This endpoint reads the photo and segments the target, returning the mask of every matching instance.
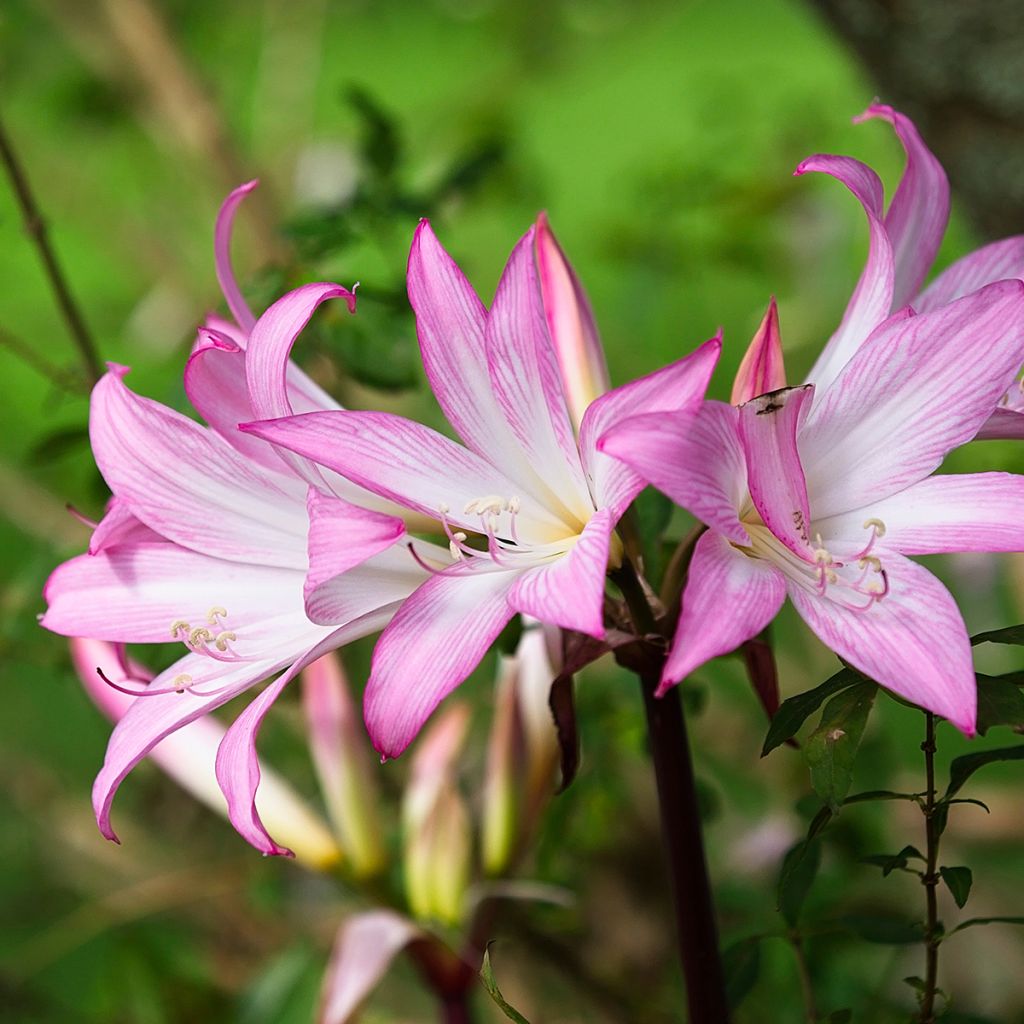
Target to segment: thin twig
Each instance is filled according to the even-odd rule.
[[[55,387],[63,391],[87,394],[90,388],[89,383],[77,373],[66,369],[49,360],[33,347],[4,328],[0,326],[0,347],[5,348],[47,380]]]
[[[819,1017],[809,968],[803,943],[803,937],[796,933],[789,935],[790,943],[794,951],[807,1024],[817,1024]]]
[[[38,206],[27,176],[1,120],[0,121],[0,157],[16,198],[26,232],[39,252],[45,272],[59,309],[80,355],[86,375],[94,384],[103,374],[102,364],[95,345],[69,287],[49,240],[45,221]]]
[[[934,714],[926,711],[926,739],[920,746],[925,755],[926,777],[926,790],[923,808],[926,836],[926,868],[921,877],[926,893],[927,920],[925,937],[926,955],[926,966],[924,986],[921,996],[919,1020],[920,1024],[933,1024],[935,1017],[934,1007],[937,988],[938,955],[940,936],[937,912],[938,858],[940,836],[937,827],[934,755],[936,751]]]

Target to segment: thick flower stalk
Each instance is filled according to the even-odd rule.
[[[336,296],[354,306],[352,294],[333,284],[306,285],[275,303],[257,320],[245,304],[231,273],[227,247],[233,212],[251,184],[231,194],[220,214],[216,234],[217,271],[236,323],[203,328],[185,369],[185,391],[208,427],[133,392],[124,383],[126,368],[113,366],[92,392],[90,434],[95,460],[114,496],[91,540],[89,552],[61,565],[47,582],[44,626],[60,634],[123,643],[179,643],[184,655],[155,679],[113,684],[136,698],[115,728],[92,795],[100,830],[114,840],[109,811],[116,789],[132,767],[163,739],[276,673],[283,673],[241,713],[220,744],[216,772],[234,825],[249,842],[268,854],[289,852],[270,838],[253,803],[260,776],[254,741],[262,718],[289,679],[324,652],[380,628],[428,573],[394,546],[405,526],[395,517],[350,502],[364,498],[380,507],[378,500],[302,459],[234,429],[238,421],[313,409],[337,409],[336,404],[288,360],[291,346],[319,303]]]
[[[386,756],[400,755],[439,702],[466,678],[516,612],[601,639],[606,571],[621,558],[615,524],[644,484],[634,471],[597,450],[597,438],[626,415],[673,410],[685,417],[696,412],[720,348],[717,338],[662,371],[589,401],[579,418],[577,435],[565,393],[577,396],[577,412],[603,382],[603,361],[582,292],[543,219],[514,248],[489,312],[425,221],[416,232],[409,261],[408,284],[426,373],[440,405],[464,445],[402,417],[378,412],[324,411],[251,423],[245,429],[427,519],[449,546],[443,553],[410,538],[406,558],[429,576],[397,612],[377,644],[364,704],[366,722],[377,749]]]
[[[784,388],[751,398],[737,407],[708,401],[694,423],[670,416],[644,416],[612,429],[600,443],[704,522],[709,528],[697,542],[684,592],[679,624],[661,682],[662,692],[714,656],[727,653],[762,631],[788,596],[811,629],[841,657],[894,692],[945,717],[970,736],[975,730],[976,688],[966,628],[952,596],[934,576],[906,556],[946,551],[1024,551],[1024,477],[1003,473],[933,476],[948,451],[974,437],[1019,369],[1024,353],[1024,282],[999,281],[923,315],[895,314],[872,332],[828,385]],[[778,335],[768,325],[754,344],[777,345]],[[773,363],[779,357],[765,355],[752,362]]]

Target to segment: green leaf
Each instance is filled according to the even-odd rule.
[[[722,966],[725,977],[726,995],[730,1009],[736,1009],[757,983],[761,962],[760,937],[753,937],[737,941],[722,952]]]
[[[907,869],[909,860],[914,859],[925,861],[925,857],[915,847],[907,845],[898,853],[893,855],[885,854],[870,855],[860,858],[861,862],[882,868],[883,876],[887,876],[893,871],[899,869]]]
[[[809,716],[815,712],[828,698],[841,691],[863,681],[863,676],[849,668],[844,668],[814,689],[789,698],[783,702],[772,719],[761,753],[762,757],[794,736]]]
[[[903,800],[917,802],[919,797],[915,794],[882,790],[874,790],[860,793],[847,797],[843,801],[843,806],[862,802],[896,800]]]
[[[862,914],[850,914],[840,918],[839,923],[866,941],[877,944],[903,945],[921,942],[925,936],[925,928],[921,922],[886,916]]]
[[[957,757],[952,762],[950,768],[950,780],[943,799],[947,799],[956,794],[971,775],[982,767],[990,763],[1024,759],[1024,744],[1015,747],[998,748]]]
[[[825,1024],[849,1024],[852,1020],[852,1010],[847,1008],[834,1011],[825,1018]]]
[[[1021,673],[1015,672],[1002,676],[977,675],[977,727],[979,734],[985,735],[989,728],[998,725],[1007,725],[1016,727],[1024,725],[1024,694],[1020,689]]]
[[[518,1024],[531,1024],[528,1020],[505,1000],[500,991],[495,980],[489,954],[490,943],[485,950],[480,975],[486,989],[492,999],[508,1019]]]
[[[973,880],[973,876],[970,868],[964,866],[948,867],[942,866],[939,870],[942,879],[949,889],[958,907],[962,909],[968,900]]]
[[[1024,624],[1020,624],[990,631],[986,631],[971,637],[971,644],[975,645],[986,642],[1020,646],[1024,646]]]
[[[862,681],[844,690],[830,700],[823,711],[820,723],[804,745],[804,757],[810,769],[812,787],[821,799],[835,812],[842,803],[852,783],[853,766],[867,720],[878,689],[877,685],[868,681]]]
[[[785,855],[777,884],[777,908],[791,927],[796,925],[804,901],[813,883],[820,865],[820,845],[815,839],[807,839],[794,844]]]
[[[973,918],[961,923],[949,932],[949,936],[971,927],[984,926],[991,924],[1005,924],[1024,925],[1024,917],[1014,916],[994,916],[992,917],[985,917]]]

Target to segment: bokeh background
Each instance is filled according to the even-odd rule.
[[[616,383],[654,369],[724,328],[726,348],[712,391],[721,398],[771,294],[778,296],[791,380],[801,377],[838,320],[866,254],[863,214],[837,183],[790,177],[798,160],[815,151],[852,153],[874,165],[892,188],[901,168],[901,150],[884,124],[850,124],[877,93],[917,114],[957,173],[953,220],[940,266],[987,238],[1021,230],[1020,109],[1019,5],[930,5],[801,4],[791,0],[694,2],[429,0],[401,2],[114,0],[6,0],[0,12],[0,114],[42,203],[60,259],[103,358],[129,364],[134,389],[184,410],[180,372],[198,320],[222,305],[212,267],[212,223],[221,198],[241,180],[262,179],[239,219],[235,264],[255,306],[308,279],[362,282],[358,317],[323,316],[298,347],[297,359],[348,406],[389,408],[440,423],[418,365],[402,278],[411,230],[424,214],[486,298],[516,238],[544,208],[593,300]],[[64,643],[37,628],[41,586],[54,563],[82,549],[88,536],[64,505],[96,517],[107,497],[87,451],[87,386],[6,182],[0,185],[0,543],[3,571],[0,593],[0,1017],[6,1022],[308,1022],[332,936],[355,899],[344,887],[284,861],[264,860],[151,766],[140,766],[118,796],[119,848],[97,835],[87,796],[110,730],[72,675]],[[527,873],[578,894],[574,908],[515,906],[495,925],[495,964],[504,993],[534,1021],[667,1021],[680,1019],[681,982],[675,965],[638,693],[614,667],[596,666],[578,680],[584,761],[578,782],[554,803]],[[758,759],[766,722],[736,659],[710,664],[687,685],[724,944],[765,933],[758,979],[737,1021],[805,1021],[792,951],[774,904],[779,860],[815,810],[800,754],[786,747]],[[833,924],[840,915],[922,905],[918,881],[859,864],[858,857],[924,841],[917,809],[901,804],[851,807],[827,836],[823,869],[808,900],[806,949],[821,1015],[846,1007],[867,1024],[907,1020],[914,994],[900,979],[922,972],[921,947],[866,943]],[[966,912],[945,901],[943,917],[1024,913],[1020,772],[994,765],[969,790],[992,808],[960,810],[945,840],[943,861],[973,866],[976,888]],[[942,979],[961,1021],[1024,1021],[1024,934],[1009,927],[971,930],[943,947]],[[933,564],[957,592],[972,632],[1024,618],[1024,567],[1018,558],[963,557]],[[856,769],[855,788],[921,789],[919,714],[880,698]],[[787,610],[775,631],[784,694],[816,686],[836,664]],[[261,742],[268,759],[316,800],[295,695],[280,700]],[[367,1008],[366,1021],[427,1021],[435,1012],[411,968],[401,962]],[[952,469],[1024,468],[1015,446],[984,444],[954,454]],[[492,689],[480,680],[464,689],[480,739],[486,734]],[[1018,668],[1013,649],[978,649],[982,669]],[[940,765],[969,748],[965,739],[940,729]],[[462,768],[468,791],[477,785],[484,757],[479,743]],[[405,765],[381,768],[384,788],[397,793]],[[1008,745],[1015,737],[999,728],[974,745]],[[365,671],[367,648],[348,657],[355,680]]]

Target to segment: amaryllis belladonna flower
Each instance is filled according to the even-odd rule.
[[[625,415],[666,410],[692,414],[699,405],[720,347],[717,339],[655,374],[595,398],[607,373],[582,291],[543,219],[514,248],[489,312],[424,221],[417,230],[409,260],[408,283],[425,369],[439,403],[464,445],[400,416],[376,412],[315,412],[247,425],[246,430],[341,474],[362,487],[428,518],[448,541],[450,553],[439,559],[411,540],[408,555],[427,568],[430,578],[405,602],[377,643],[363,708],[376,747],[388,757],[401,753],[439,702],[469,675],[513,615],[522,612],[549,624],[602,637],[605,572],[620,554],[614,526],[644,483],[631,469],[597,451],[596,438]]]

